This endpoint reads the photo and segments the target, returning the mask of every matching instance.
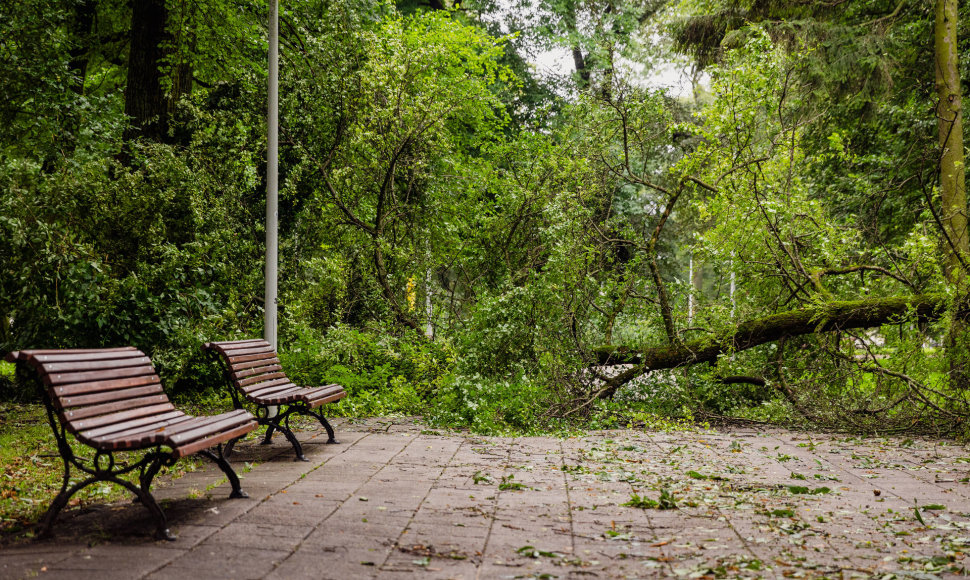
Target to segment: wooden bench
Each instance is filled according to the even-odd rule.
[[[226,382],[237,409],[244,409],[246,402],[254,406],[257,421],[267,427],[263,444],[270,444],[274,430],[279,430],[289,440],[295,451],[297,460],[307,461],[300,443],[289,427],[289,417],[294,413],[313,416],[321,423],[328,433],[328,443],[337,444],[333,428],[322,414],[314,409],[326,403],[337,401],[348,394],[341,385],[333,384],[312,388],[303,388],[293,384],[283,372],[277,353],[265,339],[205,343],[204,349],[219,360],[225,371]],[[277,413],[276,407],[286,407],[281,413]]]
[[[156,538],[174,541],[175,537],[168,529],[166,517],[150,491],[151,482],[163,466],[171,466],[181,457],[197,453],[213,460],[225,474],[232,487],[231,498],[248,497],[241,489],[238,477],[223,455],[222,443],[237,439],[258,426],[249,412],[238,410],[212,416],[194,417],[177,410],[170,402],[148,357],[134,347],[121,348],[61,350],[22,350],[8,353],[4,360],[17,363],[17,374],[22,384],[38,379],[47,413],[64,465],[63,485],[41,522],[40,535],[48,535],[58,514],[77,491],[98,482],[112,482],[130,490],[151,513],[157,523]],[[95,451],[93,458],[75,456],[67,434]],[[148,450],[137,462],[116,459],[114,452]],[[79,471],[81,480],[71,485],[71,468]],[[138,476],[139,486],[123,478],[127,474]]]

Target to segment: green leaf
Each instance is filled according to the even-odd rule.
[[[628,501],[622,504],[622,506],[633,507],[643,509],[651,509],[658,508],[659,503],[655,500],[644,497],[642,497],[635,493],[633,493]]]
[[[520,555],[532,558],[547,557],[554,558],[558,558],[562,556],[561,554],[554,552],[542,550],[530,545],[519,547],[516,551]]]

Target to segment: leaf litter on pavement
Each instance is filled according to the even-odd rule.
[[[601,539],[615,544],[626,541],[630,546],[624,557],[642,559],[645,567],[668,567],[674,575],[688,577],[825,577],[934,578],[966,572],[966,553],[970,545],[970,453],[957,443],[794,434],[782,431],[727,433],[697,431],[637,436],[618,432],[616,437],[588,438],[563,459],[562,471],[575,487],[613,484],[611,501],[625,509],[646,514],[647,525],[627,524],[627,528],[606,530]],[[642,550],[643,545],[661,547],[662,557]],[[573,505],[573,510],[603,509],[603,503],[591,506]],[[617,496],[618,485],[628,487]]]

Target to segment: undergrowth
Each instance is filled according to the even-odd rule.
[[[0,403],[0,535],[16,534],[40,519],[60,489],[64,471],[63,462],[58,454],[56,441],[47,420],[43,405],[34,403]],[[130,496],[130,492],[108,482],[88,486],[71,497],[68,507],[84,506],[90,503],[112,502]],[[177,477],[199,468],[201,461],[192,458],[181,460],[170,468],[163,468],[162,476]],[[90,458],[93,454],[90,448],[69,437],[75,456]],[[134,458],[129,453],[115,453],[116,460],[121,464]],[[85,475],[73,470],[71,482],[77,482]]]

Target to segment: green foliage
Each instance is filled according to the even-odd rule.
[[[831,492],[831,489],[827,487],[810,488],[803,486],[787,486],[788,491],[792,494],[807,494],[814,495],[827,494]]]
[[[96,95],[82,95],[76,90],[80,80],[76,71],[70,70],[70,49],[81,41],[71,35],[73,2],[64,1],[36,1],[5,3],[0,10],[0,52],[5,58],[4,66],[0,67],[0,83],[4,88],[4,101],[0,106],[0,161],[8,157],[29,158],[39,163],[51,162],[62,155],[64,150],[80,145],[95,146],[94,140],[109,138],[121,127],[120,120],[112,117],[110,102]]]
[[[400,415],[414,415],[426,413],[438,394],[454,363],[454,354],[446,342],[428,342],[409,334],[395,336],[379,331],[363,331],[344,325],[336,325],[323,334],[304,326],[301,332],[287,339],[287,347],[280,352],[281,361],[289,376],[299,384],[313,385],[339,383],[347,389],[349,395],[335,406],[335,413],[351,416]]]
[[[922,47],[932,25],[926,5],[888,14],[876,1],[833,5],[684,0],[664,14],[682,47],[690,47],[712,78],[709,96],[690,104],[632,81],[629,62],[657,57],[640,42],[668,32],[649,23],[664,3],[593,4],[521,2],[502,8],[485,1],[472,10],[426,10],[418,4],[301,0],[282,7],[280,351],[290,376],[304,385],[339,382],[351,393],[335,407],[340,415],[423,414],[436,424],[489,433],[525,433],[574,425],[682,430],[703,413],[776,421],[813,421],[863,430],[930,428],[970,413],[970,401],[947,380],[955,350],[937,343],[959,329],[948,315],[935,324],[908,314],[876,331],[809,334],[724,354],[711,368],[652,372],[593,368],[598,346],[673,347],[733,333],[745,321],[842,300],[933,293],[957,302],[961,296],[945,276],[935,172],[932,66]],[[18,348],[135,345],[149,352],[168,386],[219,405],[217,370],[201,354],[202,341],[259,335],[262,311],[265,7],[229,2],[167,3],[166,36],[156,56],[166,92],[167,134],[134,140],[125,115],[131,11],[127,2],[29,2],[0,7],[0,50],[8,59],[0,74],[6,100],[0,110],[0,352]],[[564,47],[585,64],[557,101],[520,56],[529,44]],[[513,35],[497,37],[487,15],[511,11]],[[764,386],[720,380],[731,375],[758,376]]]
[[[475,215],[465,210],[476,205],[481,189],[474,184],[479,175],[482,152],[500,138],[506,119],[503,104],[491,90],[499,83],[514,84],[510,71],[496,62],[502,54],[501,43],[443,13],[402,17],[392,14],[378,22],[366,23],[355,36],[336,32],[308,44],[285,81],[284,114],[290,110],[294,162],[285,196],[302,200],[298,221],[306,229],[308,243],[295,249],[305,259],[332,258],[336,250],[342,253],[337,265],[352,263],[352,272],[343,271],[345,283],[355,284],[376,299],[354,305],[355,310],[365,310],[368,317],[387,317],[417,330],[422,312],[417,306],[417,292],[431,293],[427,278],[446,261],[455,237]],[[336,293],[351,292],[346,285],[334,287]]]
[[[498,488],[501,491],[519,491],[529,489],[527,485],[514,481],[514,475],[511,474],[507,476],[503,476]]]
[[[658,500],[654,500],[649,498],[640,496],[636,493],[631,494],[630,499],[621,505],[643,509],[649,509],[668,510],[677,508],[676,499],[671,491],[667,488],[663,488],[660,493]]]
[[[178,380],[187,360],[199,349],[199,343],[222,328],[241,328],[259,283],[258,248],[253,240],[251,218],[242,203],[257,184],[250,164],[245,137],[220,154],[224,161],[212,165],[214,154],[227,144],[222,129],[216,126],[178,153],[169,146],[149,145],[133,150],[133,162],[126,167],[110,159],[80,159],[51,174],[28,162],[11,160],[0,166],[0,181],[8,193],[1,198],[3,239],[0,246],[4,272],[0,311],[9,324],[0,340],[0,351],[28,345],[86,347],[131,344],[147,350],[168,379]]]
[[[468,376],[448,376],[443,383],[434,407],[427,417],[432,424],[442,426],[465,427],[476,433],[495,434],[515,432],[530,433],[548,427],[552,420],[544,415],[553,399],[553,395],[548,388],[524,376],[506,381],[493,380],[476,375]]]

